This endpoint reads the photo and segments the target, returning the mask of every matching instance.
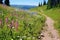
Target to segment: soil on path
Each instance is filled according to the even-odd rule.
[[[41,37],[42,40],[60,40],[58,33],[56,29],[54,29],[54,21],[50,18],[43,14],[46,18],[46,20],[45,24],[46,24],[44,28],[43,29],[41,35],[42,33],[44,37]]]

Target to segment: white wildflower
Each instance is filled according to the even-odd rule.
[[[13,40],[12,38],[11,40]]]
[[[21,38],[20,40],[22,40]]]

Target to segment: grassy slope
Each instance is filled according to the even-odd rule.
[[[13,35],[10,35],[10,36],[7,33],[4,38],[4,36],[2,32],[0,31],[0,35],[2,35],[0,37],[2,36],[3,38],[0,38],[0,39],[4,39],[5,38],[7,40],[7,39],[10,40],[11,38],[10,36],[13,36],[16,37],[18,34],[19,36],[23,37],[23,36],[27,36],[27,39],[24,40],[36,40],[36,39],[28,39],[28,37],[33,37],[34,36],[35,38],[37,38],[37,36],[40,35],[38,33],[41,32],[41,28],[43,27],[45,19],[42,15],[39,15],[37,14],[37,15],[32,15],[31,14],[21,10],[19,10],[18,11],[16,9],[12,8],[11,7],[5,6],[4,5],[0,5],[0,20],[2,20],[3,23],[3,25],[0,25],[1,28],[3,26],[3,28],[1,29],[0,30],[2,30],[5,33],[9,31],[9,28],[6,27],[11,24],[12,21],[14,21],[12,25],[13,25],[12,27],[14,26],[14,27],[16,27],[16,28],[14,28],[12,29]],[[6,20],[4,19],[9,18],[7,19],[7,23],[6,23]],[[17,29],[19,30],[16,32]],[[17,22],[16,25],[15,22]],[[16,38],[17,40],[20,40]],[[9,37],[6,36],[8,35]],[[14,26],[15,23],[15,26]],[[8,30],[8,31],[5,30]],[[14,34],[16,34],[14,35]],[[1,21],[0,21],[1,22]],[[18,28],[17,27],[18,27]],[[16,29],[17,28],[17,29]],[[13,31],[14,30],[14,31]],[[16,35],[16,36],[15,36]]]
[[[50,9],[46,9],[46,6],[41,6],[43,7],[39,7],[31,9],[31,11],[35,10],[33,11],[39,11],[37,12],[43,13],[50,17],[54,20],[55,20],[55,27],[59,32],[60,35],[60,8],[56,8]],[[41,12],[42,9],[43,12]]]

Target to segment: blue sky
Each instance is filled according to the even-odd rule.
[[[37,6],[39,2],[41,3],[42,2],[43,4],[43,0],[10,0],[10,4],[12,5],[16,4],[14,5],[36,5]],[[47,1],[49,0],[45,0]]]

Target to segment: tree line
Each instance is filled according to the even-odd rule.
[[[47,7],[48,9],[56,7],[60,7],[60,0],[48,0],[48,6]]]
[[[0,4],[5,4],[5,5],[10,6],[10,4],[9,0],[5,0],[4,3],[3,2],[3,0],[0,0]]]
[[[47,4],[46,1],[47,0],[44,0],[43,3],[43,4],[38,3],[40,4],[38,5],[39,7],[45,5],[47,5],[47,9],[58,7],[60,7],[60,0],[48,0]]]
[[[47,4],[46,1],[47,0],[43,0],[43,5],[47,5],[47,7],[48,9],[56,7],[60,7],[60,0],[48,0]],[[4,5],[10,6],[10,4],[9,0],[5,0],[4,3],[3,2],[3,0],[0,0],[0,4],[6,4]],[[39,3],[38,7],[39,5],[39,7],[42,6],[42,2],[41,4]]]
[[[41,7],[39,6],[47,5],[46,0],[43,0],[43,5],[41,1],[41,3],[39,2],[38,6]]]

